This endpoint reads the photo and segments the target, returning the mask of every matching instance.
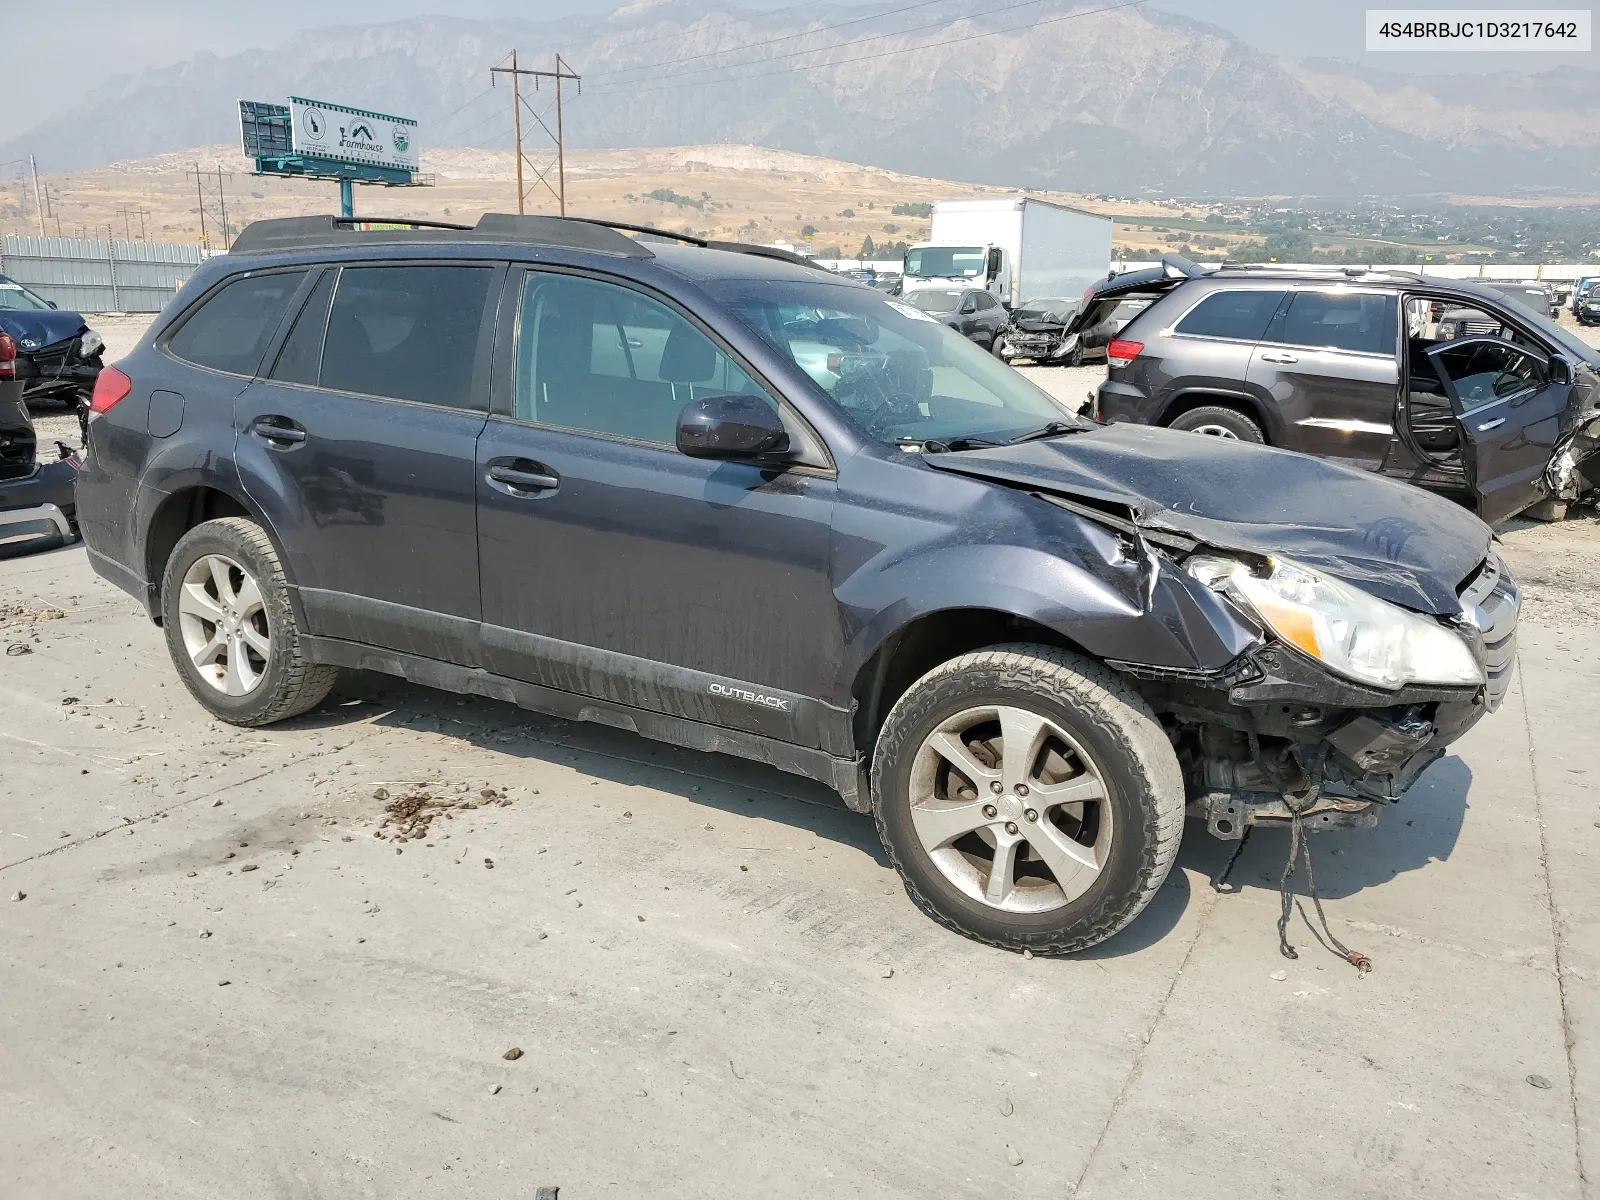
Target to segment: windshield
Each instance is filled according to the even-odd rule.
[[[783,281],[752,284],[733,294],[729,306],[738,318],[793,361],[867,433],[882,442],[977,440],[999,443],[1054,421],[1075,429],[1091,428],[1043,391],[962,336],[913,307],[866,289],[840,284]]]
[[[1517,304],[1515,312],[1517,320],[1537,330],[1539,334],[1559,346],[1562,352],[1600,371],[1600,351],[1588,345],[1569,330],[1562,327],[1548,317],[1543,307],[1531,307],[1525,304]],[[1484,288],[1485,293],[1498,298],[1503,294]],[[1473,290],[1469,284],[1468,290]]]
[[[0,309],[13,310],[48,310],[50,306],[47,302],[13,281],[0,277]]]
[[[906,298],[908,302],[927,312],[934,313],[947,313],[955,311],[962,295],[961,291],[933,290],[917,292]]]
[[[943,246],[917,248],[907,251],[905,263],[905,272],[908,276],[945,278],[976,277],[983,271],[985,260],[983,247],[953,247]]]

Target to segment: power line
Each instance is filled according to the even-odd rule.
[[[925,51],[929,49],[1039,28],[1043,26],[1137,6],[1146,0],[1123,0],[1123,2],[1042,19],[1023,25],[979,32],[952,38],[826,62],[795,66],[776,71],[640,88],[615,87],[610,90],[595,89],[590,95],[627,95],[747,81],[864,62],[905,53]],[[779,56],[771,59],[736,65],[745,66],[806,54],[827,53],[850,45],[880,40],[884,37],[897,35],[877,35],[852,42]],[[1021,2],[980,15],[987,15],[1037,2],[1041,0],[1021,0]],[[701,73],[685,71],[684,75]]]
[[[588,73],[591,79],[606,78],[621,74],[659,68],[725,54],[744,53],[761,47],[832,31],[841,28],[947,2],[947,0],[920,0],[916,3],[899,8],[879,12],[830,25],[718,50],[705,52],[660,62],[646,63],[604,71],[592,71]]]
[[[494,89],[491,85],[449,113],[437,119],[433,122],[435,129],[440,127],[479,101],[493,94]]]
[[[471,126],[454,136],[463,141],[472,133],[493,121],[504,118],[506,114],[503,109],[497,109],[487,117]]]

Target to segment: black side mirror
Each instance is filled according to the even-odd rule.
[[[963,301],[959,310],[961,314],[973,314],[976,310],[976,303],[973,298],[969,297]]]
[[[690,457],[720,459],[754,457],[788,450],[789,438],[778,414],[770,403],[755,396],[733,394],[702,398],[690,402],[681,409],[676,432],[678,451]]]
[[[59,308],[56,302],[47,300],[46,302],[49,308],[53,310]]]

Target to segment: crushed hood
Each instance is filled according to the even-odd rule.
[[[1219,549],[1290,557],[1362,588],[1372,594],[1411,609],[1441,615],[1460,612],[1457,589],[1488,555],[1492,533],[1474,514],[1428,492],[1321,459],[1268,447],[1154,427],[1118,424],[1080,433],[996,448],[925,455],[931,467],[1127,511],[1141,528],[1180,535]]]
[[[30,310],[0,309],[0,328],[18,340],[20,349],[23,341],[37,340],[37,344],[22,351],[27,353],[74,337],[87,327],[81,313],[61,310]]]

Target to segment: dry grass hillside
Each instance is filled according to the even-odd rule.
[[[876,244],[918,240],[929,232],[926,218],[893,210],[958,196],[1012,194],[1012,189],[973,186],[795,153],[734,144],[574,152],[567,157],[568,212],[720,237],[799,243],[810,226],[812,250],[821,253],[833,247],[853,257],[869,235]],[[202,233],[194,167],[206,176],[208,222],[214,241],[216,172],[222,170],[229,225],[238,228],[265,217],[337,211],[337,184],[254,176],[233,147],[211,146],[40,178],[51,211],[45,227],[52,236],[141,237],[154,241],[199,242]],[[510,150],[440,149],[424,154],[423,167],[436,178],[434,187],[409,189],[356,188],[357,214],[421,217],[472,223],[484,211],[516,211],[515,159]],[[1112,204],[1068,192],[1030,191],[1032,195],[1116,217],[1116,244],[1137,255],[1171,248],[1159,232],[1139,228],[1137,217],[1179,216],[1178,210],[1148,203]],[[0,233],[38,233],[31,188],[16,180],[0,183]],[[554,213],[557,202],[528,169],[528,211]],[[542,169],[554,156],[546,153],[532,158]]]

